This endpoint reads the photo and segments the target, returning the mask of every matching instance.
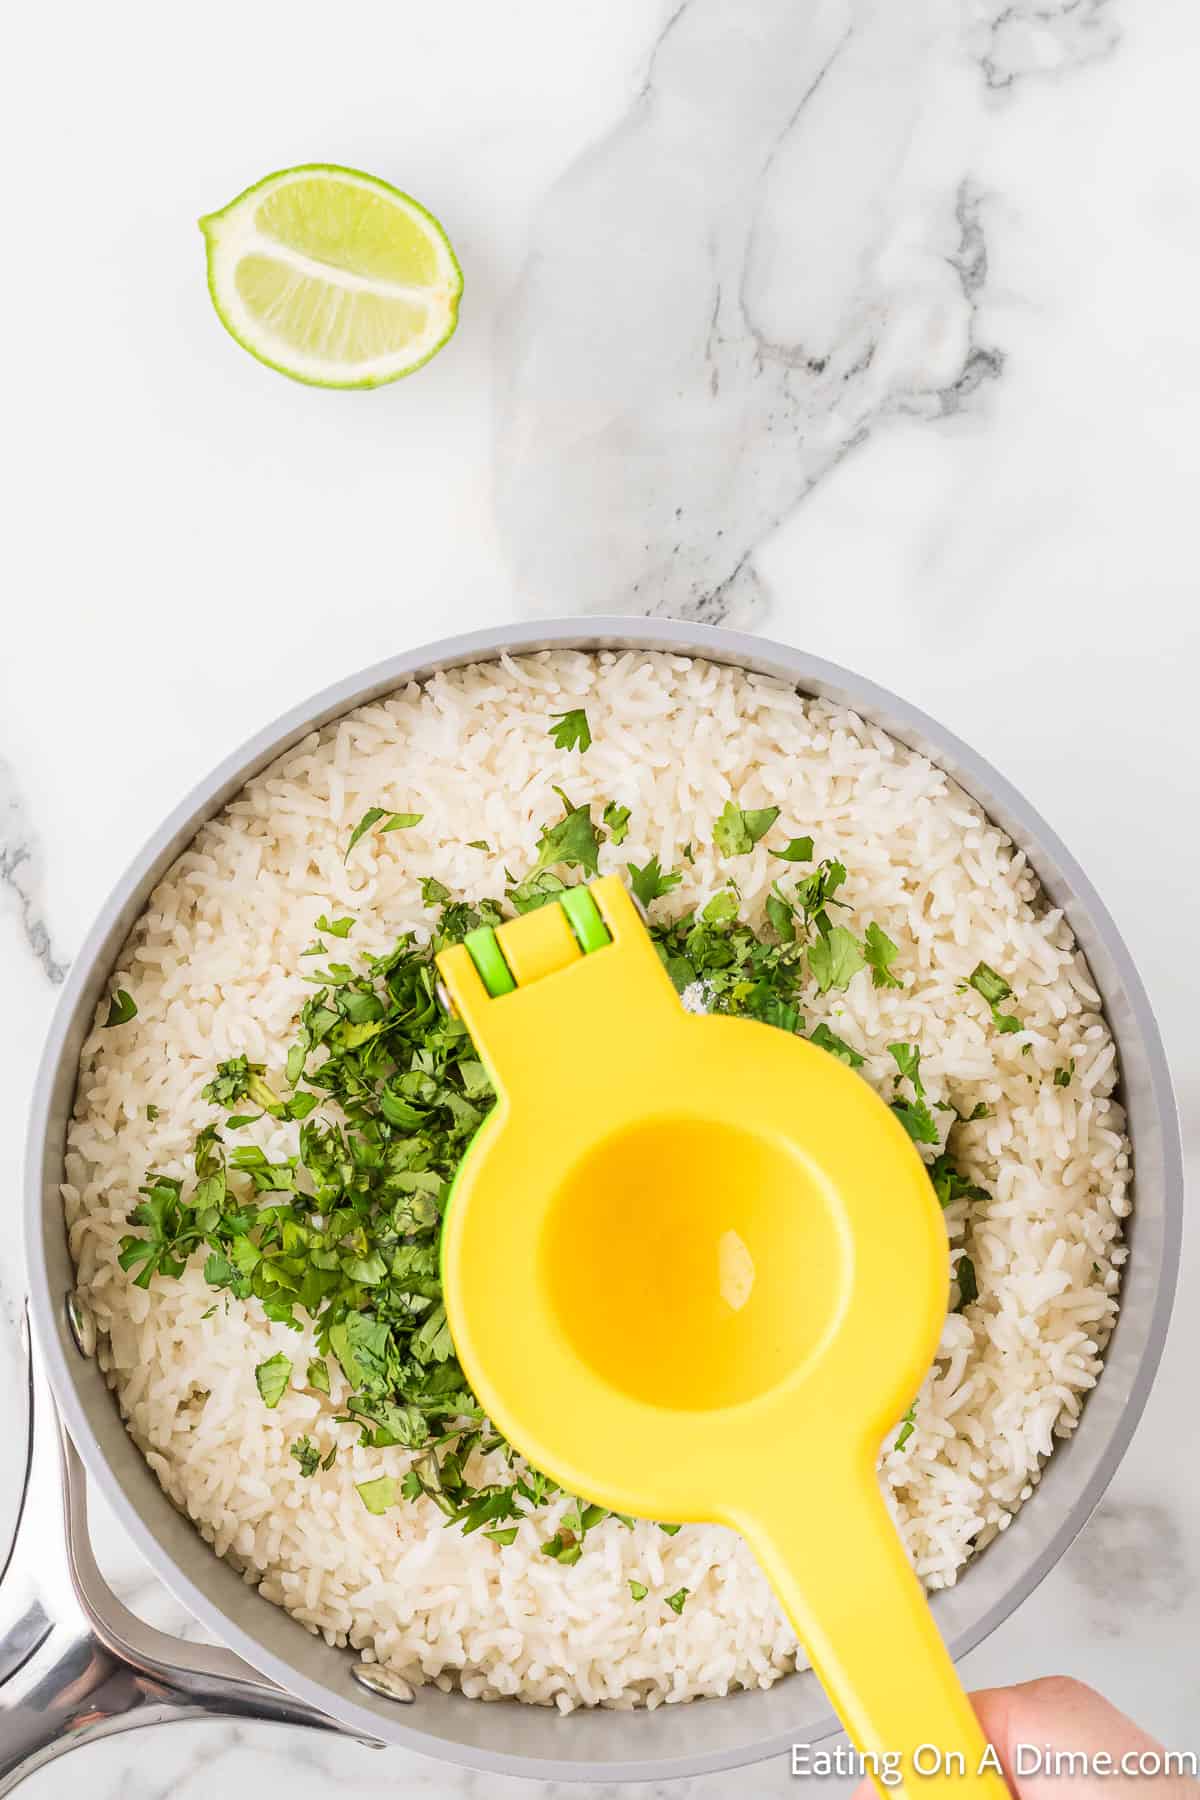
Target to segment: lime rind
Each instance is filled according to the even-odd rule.
[[[274,172],[248,187],[226,206],[198,220],[206,243],[208,289],[217,315],[230,335],[260,363],[307,385],[344,390],[369,389],[392,383],[422,367],[444,346],[456,329],[464,277],[440,222],[412,197],[374,176],[339,164],[312,163]],[[424,241],[434,253],[436,280],[408,285],[357,274],[324,258],[309,257],[295,247],[256,230],[255,215],[265,199],[298,182],[310,182],[315,177],[328,177],[330,189],[356,188],[398,210],[409,224],[419,225]],[[270,321],[255,315],[239,288],[238,271],[250,257],[270,260],[289,268],[315,291],[327,286],[338,311],[338,295],[352,314],[354,293],[398,303],[391,308],[397,320],[417,305],[426,310],[426,330],[411,335],[389,352],[356,359],[315,353],[272,329]],[[377,321],[387,306],[370,308]]]

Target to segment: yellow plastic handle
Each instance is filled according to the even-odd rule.
[[[806,1480],[796,1483],[786,1497],[765,1497],[760,1515],[735,1521],[759,1559],[826,1692],[882,1794],[923,1800],[1010,1800],[1009,1791],[933,1619],[924,1590],[912,1570],[882,1498],[871,1459],[863,1457],[857,1467],[838,1476],[833,1462],[815,1461]],[[893,1778],[885,1787],[878,1777],[888,1771]]]

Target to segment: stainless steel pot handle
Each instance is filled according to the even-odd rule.
[[[228,1650],[176,1639],[141,1622],[111,1593],[96,1564],[87,1530],[85,1477],[82,1464],[61,1427],[25,1321],[24,1337],[28,1355],[29,1427],[24,1491],[12,1548],[0,1574],[0,1797],[10,1794],[24,1776],[78,1747],[142,1726],[203,1718],[247,1719],[343,1732],[335,1721],[286,1693]]]

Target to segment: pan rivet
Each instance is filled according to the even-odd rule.
[[[351,1671],[354,1681],[374,1695],[402,1703],[413,1703],[415,1696],[412,1685],[396,1672],[381,1664],[360,1662],[353,1665]]]
[[[68,1291],[65,1302],[66,1316],[73,1340],[80,1354],[88,1358],[94,1355],[96,1344],[96,1327],[90,1311],[83,1306],[74,1291]]]

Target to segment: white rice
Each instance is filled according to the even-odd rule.
[[[746,1546],[719,1527],[602,1524],[573,1568],[540,1553],[566,1501],[525,1522],[509,1548],[446,1528],[429,1502],[368,1515],[353,1484],[408,1468],[408,1453],[359,1449],[354,1427],[332,1424],[340,1400],[293,1389],[268,1413],[255,1390],[254,1365],[280,1349],[301,1369],[312,1341],[264,1321],[254,1303],[217,1305],[199,1270],[136,1290],[116,1265],[116,1248],[147,1168],[185,1177],[194,1134],[214,1113],[199,1097],[216,1061],[244,1052],[279,1076],[304,988],[301,956],[322,910],[354,913],[350,951],[384,951],[402,929],[429,930],[419,879],[434,875],[459,897],[502,896],[502,866],[529,867],[540,827],[561,814],[555,782],[577,803],[615,799],[632,809],[628,839],[602,869],[657,855],[684,878],[666,905],[682,912],[735,879],[756,922],[773,878],[790,873],[763,845],[731,863],[712,850],[712,823],[726,801],[782,808],[779,825],[846,863],[850,928],[876,920],[900,947],[903,991],[876,990],[863,972],[845,993],[807,998],[808,1029],[822,1017],[867,1059],[863,1073],[891,1096],[890,1040],[918,1042],[930,1098],[989,1104],[992,1117],[956,1131],[957,1158],[994,1198],[947,1212],[955,1258],[969,1247],[981,1293],[965,1314],[950,1316],[905,1449],[884,1445],[880,1476],[916,1569],[929,1587],[945,1586],[1031,1495],[1055,1440],[1072,1432],[1115,1318],[1130,1168],[1112,1039],[1083,959],[1018,851],[940,771],[852,714],[758,677],[668,655],[557,653],[460,669],[371,705],[306,738],[208,825],[155,891],[121,958],[117,979],[138,1001],[132,1025],[94,1032],[84,1046],[64,1196],[80,1291],[100,1330],[99,1356],[134,1436],[166,1490],[215,1548],[309,1628],[421,1680],[545,1704],[653,1705],[770,1684],[797,1661],[795,1641]],[[998,1035],[980,996],[959,987],[981,958],[1008,977],[1022,1031]],[[369,805],[423,812],[419,827],[364,841],[345,865],[348,832]],[[547,715],[585,704],[595,742],[584,757],[552,746]],[[332,1470],[305,1481],[288,1448],[302,1433],[339,1452]],[[254,1128],[273,1156],[293,1151],[295,1126]],[[680,1617],[662,1603],[682,1585],[691,1591]],[[1071,1086],[1055,1087],[1052,1072],[1074,1060]],[[466,847],[482,837],[501,855]],[[634,1603],[631,1577],[651,1591]]]

